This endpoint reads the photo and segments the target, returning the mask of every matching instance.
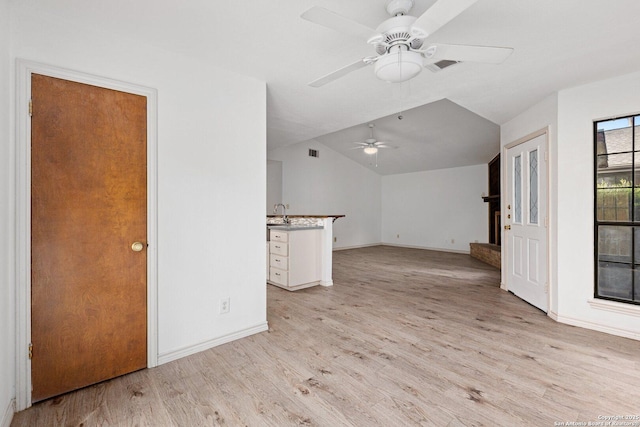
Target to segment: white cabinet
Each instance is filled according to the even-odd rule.
[[[269,283],[290,290],[301,289],[319,284],[321,279],[321,229],[308,229],[288,231],[270,229],[269,249]]]

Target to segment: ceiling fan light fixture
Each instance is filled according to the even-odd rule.
[[[397,83],[409,80],[413,78],[419,74],[423,67],[423,58],[420,53],[412,51],[400,50],[400,48],[397,52],[391,53],[381,56],[375,64],[375,74],[380,79],[392,83]]]
[[[374,146],[368,146],[364,148],[364,153],[371,155],[376,154],[378,150],[378,148]]]

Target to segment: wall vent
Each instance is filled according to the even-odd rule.
[[[309,149],[309,156],[312,157],[318,158],[319,156],[319,151],[314,149]]]

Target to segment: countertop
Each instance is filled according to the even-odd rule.
[[[285,224],[267,224],[268,229],[273,229],[285,231],[295,231],[306,230],[323,229],[324,227],[320,225],[305,225]]]
[[[294,215],[296,214],[290,215],[288,213],[287,217],[292,218],[341,218],[346,216],[344,215]],[[268,218],[281,217],[282,217],[282,215],[278,215],[272,214],[274,215],[267,215]]]

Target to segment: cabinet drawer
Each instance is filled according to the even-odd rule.
[[[286,243],[271,240],[270,243],[270,253],[284,256],[288,256],[288,244]]]
[[[288,286],[288,272],[277,268],[271,268],[270,271],[270,281],[284,286]]]
[[[288,257],[286,257],[279,255],[275,254],[271,254],[270,257],[270,265],[271,267],[275,267],[282,270],[288,270]]]
[[[288,242],[288,233],[283,231],[275,230],[271,229],[273,230],[270,230],[270,240],[273,241],[284,242]]]

